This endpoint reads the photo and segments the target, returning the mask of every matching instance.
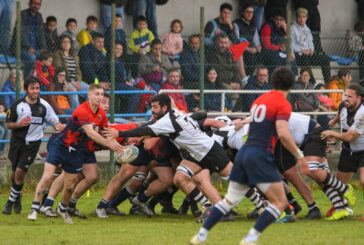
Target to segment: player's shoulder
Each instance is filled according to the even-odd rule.
[[[113,128],[119,131],[134,129],[138,127],[139,126],[135,123],[118,124],[116,124],[112,123],[114,124],[109,124],[109,127]]]

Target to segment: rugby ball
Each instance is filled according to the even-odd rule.
[[[121,153],[116,153],[115,158],[116,162],[119,164],[130,163],[134,161],[138,156],[139,152],[139,150],[136,146],[132,145],[131,145],[124,148],[123,149]]]

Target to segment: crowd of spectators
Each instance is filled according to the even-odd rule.
[[[269,76],[275,67],[286,64],[287,58],[298,79],[294,89],[314,89],[315,79],[309,67],[320,66],[327,88],[341,89],[350,82],[345,71],[339,71],[338,77],[331,78],[330,59],[322,50],[319,33],[321,28],[317,1],[293,1],[296,16],[288,34],[286,8],[288,1],[269,1],[261,0],[241,1],[240,16],[234,20],[232,16],[233,6],[228,3],[221,3],[217,17],[205,23],[205,37],[202,41],[197,33],[183,39],[183,22],[178,19],[171,20],[170,31],[162,35],[158,32],[156,18],[157,3],[168,1],[145,0],[133,1],[117,1],[115,21],[115,69],[116,89],[126,91],[172,89],[198,89],[200,77],[200,55],[201,43],[205,42],[205,89],[218,90],[267,90],[271,88]],[[111,9],[109,0],[101,0],[102,29],[96,16],[91,15],[87,17],[85,27],[77,33],[78,21],[74,18],[69,18],[65,24],[66,30],[59,35],[57,16],[47,16],[45,23],[41,12],[42,0],[29,0],[29,7],[21,12],[21,54],[24,76],[34,75],[42,79],[42,91],[87,91],[89,85],[97,81],[106,91],[111,89],[110,63],[111,53]],[[259,94],[227,94],[223,104],[221,94],[206,93],[204,109],[208,111],[249,111],[250,105]],[[146,112],[150,95],[131,94],[117,96],[117,112],[131,113]],[[67,95],[46,97],[59,114],[69,114],[86,96]],[[318,96],[307,93],[292,97],[292,104],[297,111],[320,110],[320,102]],[[199,111],[199,93],[172,93],[171,96],[183,111]],[[351,56],[363,57],[363,45],[359,42],[364,31],[364,25],[360,23],[355,26],[355,32],[350,33]],[[6,22],[1,21],[1,27],[5,34],[1,38],[1,47],[10,47],[9,51],[15,52],[15,30],[11,41],[6,37],[11,34]],[[133,16],[134,31],[127,34],[123,28],[125,13]],[[15,74],[13,71],[3,87],[3,91],[14,91],[14,82]],[[327,97],[333,101],[330,109],[336,110],[341,99],[338,93],[332,93]],[[3,99],[6,109],[14,98],[10,96]],[[291,40],[291,46],[287,47],[288,35]],[[302,101],[310,102],[307,106]],[[11,10],[15,7],[9,3]]]

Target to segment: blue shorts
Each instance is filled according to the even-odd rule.
[[[236,156],[234,161],[234,165],[230,176],[230,180],[238,183],[251,186],[260,183],[272,183],[282,181],[281,176],[274,162],[273,154],[260,147],[252,146],[243,146],[239,151]]]
[[[96,164],[97,162],[96,157],[94,152],[90,152],[86,151],[83,154],[83,164]]]
[[[69,173],[74,174],[82,172],[83,158],[83,156],[80,151],[74,150],[70,150],[65,146],[64,146],[60,140],[55,140],[52,144],[48,146],[48,154],[46,160],[46,162],[61,168],[66,172]]]

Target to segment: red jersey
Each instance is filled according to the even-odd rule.
[[[138,127],[138,125],[134,123],[120,124],[116,124],[112,123],[114,124],[109,124],[109,127],[112,128],[113,128],[119,131],[124,131],[134,129]],[[122,137],[118,137],[117,140],[120,143],[122,143],[123,139]]]
[[[65,146],[74,148],[75,150],[79,150],[85,147],[87,151],[91,152],[95,151],[97,147],[95,142],[89,138],[87,136],[82,127],[83,126],[91,123],[95,131],[101,133],[102,129],[108,126],[108,120],[106,114],[100,106],[95,113],[92,110],[88,101],[86,101],[77,107],[72,114],[71,118],[68,122],[66,127],[61,134],[61,138]]]
[[[287,100],[282,93],[278,91],[273,90],[269,92],[258,97],[253,103],[250,110],[251,114],[251,120],[248,137],[246,145],[250,145],[259,146],[264,148],[271,152],[273,152],[277,139],[277,134],[275,124],[276,120],[289,120],[292,111],[291,104]]]

